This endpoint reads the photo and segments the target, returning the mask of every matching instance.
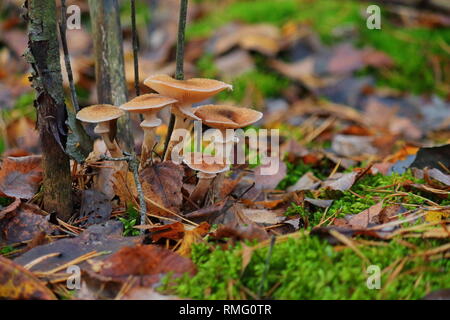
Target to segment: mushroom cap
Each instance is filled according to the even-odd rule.
[[[229,164],[223,163],[216,163],[213,161],[217,158],[211,155],[208,155],[197,152],[191,152],[183,154],[183,162],[190,168],[196,171],[209,174],[215,174],[227,171],[229,170]],[[195,157],[199,157],[202,160],[201,163],[195,163]]]
[[[114,120],[119,118],[125,114],[122,110],[115,106],[107,104],[101,104],[97,105],[94,105],[84,108],[77,113],[76,118],[81,121],[91,123],[99,123]]]
[[[226,89],[232,90],[232,86],[223,82],[217,80],[202,78],[194,78],[186,80],[176,80],[167,75],[162,74],[160,75],[155,75],[151,76],[144,81],[144,84],[161,94],[178,100],[179,104],[191,104],[205,100]]]
[[[200,118],[209,127],[220,129],[236,129],[248,126],[260,120],[263,115],[262,113],[249,108],[245,108],[225,105],[204,105],[195,109],[194,114]]]
[[[171,105],[177,102],[177,100],[157,94],[151,93],[153,94],[147,94],[141,95],[136,97],[124,104],[120,106],[121,110],[132,112],[143,112],[152,110],[157,111],[169,105]]]

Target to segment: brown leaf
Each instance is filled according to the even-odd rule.
[[[43,211],[38,207],[32,204],[22,203],[17,209],[5,218],[0,220],[0,225],[2,232],[2,238],[8,243],[13,243],[31,240],[36,237],[39,233],[44,232],[48,234],[52,233],[55,229],[55,227],[49,223],[45,216],[47,213]]]
[[[123,248],[103,262],[98,273],[99,275],[116,279],[120,281],[124,281],[130,276],[140,276],[148,279],[142,279],[145,284],[149,285],[159,280],[161,276],[172,271],[176,275],[180,275],[184,273],[195,274],[196,270],[195,266],[190,259],[185,258],[167,249],[154,245],[138,245],[133,247],[127,247]]]
[[[263,174],[264,167],[262,166],[256,168],[255,173],[255,188],[262,190],[272,190],[276,188],[280,181],[284,179],[287,173],[287,169],[286,164],[282,161],[280,161],[278,169],[276,173],[271,175]],[[270,168],[270,166],[265,166]]]
[[[140,178],[145,196],[162,207],[173,212],[179,212],[183,201],[182,192],[183,179],[184,171],[183,167],[167,160],[166,162],[158,163],[148,167],[141,171]],[[161,215],[167,215],[167,213],[159,208],[150,203],[150,205],[160,212]]]
[[[272,225],[278,224],[285,220],[286,218],[285,216],[274,211],[269,210],[265,209],[243,209],[242,211],[245,216],[252,221],[256,223]]]
[[[26,299],[28,300],[32,299],[47,300],[56,300],[56,298],[52,292],[46,287],[44,283],[39,280],[28,270],[10,260],[0,256],[0,299],[7,299],[22,300]]]
[[[122,231],[123,227],[121,222],[115,221],[109,221],[104,224],[90,226],[89,228],[77,237],[57,240],[48,244],[37,246],[14,260],[21,265],[25,265],[41,257],[51,253],[60,253],[60,255],[46,259],[33,267],[29,270],[36,271],[47,271],[67,263],[83,255],[93,251],[101,252],[102,251],[115,252],[125,246],[132,246],[142,242],[143,236],[133,237],[122,237]],[[79,265],[82,269],[87,262],[84,262]],[[97,258],[100,259],[107,257],[106,254]]]
[[[315,175],[311,172],[307,172],[292,186],[291,186],[286,190],[290,192],[305,190],[313,190],[317,188],[320,184],[320,179],[314,176]]]
[[[14,212],[21,203],[21,201],[19,198],[15,198],[9,205],[3,208],[2,209],[0,212],[0,220],[4,218],[6,215],[12,213],[10,212]]]
[[[28,156],[26,157],[21,157],[15,158],[9,157],[4,159],[0,170],[0,194],[6,195],[10,197],[15,197],[30,200],[38,190],[39,185],[43,177],[41,163],[41,156]]]
[[[252,224],[248,226],[236,226],[238,227],[223,226],[219,227],[217,231],[213,235],[214,237],[219,239],[226,238],[231,238],[237,241],[250,240],[255,240],[262,241],[268,239],[267,233],[263,229],[259,228]]]
[[[380,202],[348,219],[348,223],[350,224],[352,228],[359,229],[366,229],[370,223],[378,223],[378,217],[380,214],[383,208],[383,201]]]
[[[345,191],[351,188],[355,182],[357,177],[358,177],[358,173],[356,172],[353,172],[349,173],[341,174],[343,173],[337,173],[330,178],[323,182],[322,187],[322,188],[332,190],[341,191]]]
[[[162,238],[175,240],[179,240],[183,237],[185,230],[183,223],[179,222],[178,222],[170,224],[161,226],[159,226],[153,227],[149,229],[150,235],[151,238],[153,242],[156,242]]]

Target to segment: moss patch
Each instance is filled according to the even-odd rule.
[[[422,258],[410,258],[398,276],[389,281],[392,270],[387,270],[381,274],[381,290],[369,289],[366,284],[368,276],[366,272],[368,265],[349,248],[337,250],[322,239],[300,234],[274,246],[268,274],[262,286],[262,296],[266,298],[283,299],[419,299],[432,290],[444,288],[450,285],[449,261],[444,259],[431,261],[427,261]],[[206,244],[195,246],[192,257],[198,268],[198,273],[193,277],[186,276],[175,282],[166,279],[163,291],[174,293],[180,296],[195,299],[239,299],[255,297],[260,289],[268,247],[255,250],[250,263],[243,272],[242,267],[242,251],[240,246],[225,250],[216,247],[212,252]],[[364,246],[359,249],[372,265],[376,265],[382,270],[393,264],[396,260],[440,245],[439,241],[430,241],[419,239],[410,241],[419,247],[411,249],[395,241],[384,246]]]

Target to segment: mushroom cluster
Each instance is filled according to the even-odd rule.
[[[231,90],[232,86],[223,82],[210,79],[196,78],[185,80],[176,80],[167,75],[153,75],[144,81],[145,85],[157,92],[139,96],[118,107],[110,105],[96,105],[85,108],[78,112],[77,118],[83,122],[96,123],[95,133],[100,134],[112,157],[118,158],[124,156],[115,138],[116,120],[127,112],[142,114],[144,120],[140,124],[144,132],[140,163],[141,169],[145,167],[149,160],[156,145],[156,129],[162,122],[157,115],[159,111],[166,107],[170,107],[171,112],[175,117],[174,132],[178,129],[188,129],[192,120],[197,120],[209,127],[217,130],[219,138],[214,139],[214,145],[217,152],[215,156],[193,153],[186,153],[183,157],[183,162],[197,172],[198,183],[191,195],[190,200],[198,204],[202,203],[214,178],[218,175],[228,171],[231,162],[230,155],[233,146],[237,139],[234,134],[234,130],[248,126],[256,122],[262,118],[262,113],[251,109],[224,105],[205,105],[195,108],[191,106],[207,99],[225,90]],[[174,147],[179,141],[172,134],[163,160],[171,160],[171,154]],[[201,160],[193,162],[194,158]]]

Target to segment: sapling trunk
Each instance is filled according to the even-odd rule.
[[[92,32],[94,40],[95,62],[95,66],[98,100],[98,104],[111,104],[117,106],[124,104],[127,100],[127,89],[125,75],[122,34],[119,9],[118,0],[89,0],[89,4],[92,26]],[[126,114],[118,120],[117,131],[117,136],[120,146],[126,151],[131,151],[134,146],[131,130],[130,117]]]
[[[32,85],[36,92],[36,98],[34,102],[37,112],[37,126],[42,147],[42,164],[44,173],[43,188],[43,208],[49,212],[56,212],[59,218],[66,221],[70,218],[72,211],[72,183],[69,158],[64,151],[67,139],[67,128],[66,124],[67,116],[64,95],[63,82],[61,72],[59,46],[57,31],[57,17],[55,0],[27,0],[24,5],[28,10],[26,18],[29,26],[28,33],[29,40],[28,49],[25,56],[32,66]]]
[[[185,32],[187,16],[188,0],[180,0],[179,22],[178,29],[178,33],[176,53],[176,66],[175,79],[180,80],[184,80],[184,54],[185,36]],[[176,120],[174,114],[171,114],[170,120],[168,128],[168,132],[165,140],[164,157],[166,159],[170,158],[169,146],[170,144],[172,133],[174,129]]]

